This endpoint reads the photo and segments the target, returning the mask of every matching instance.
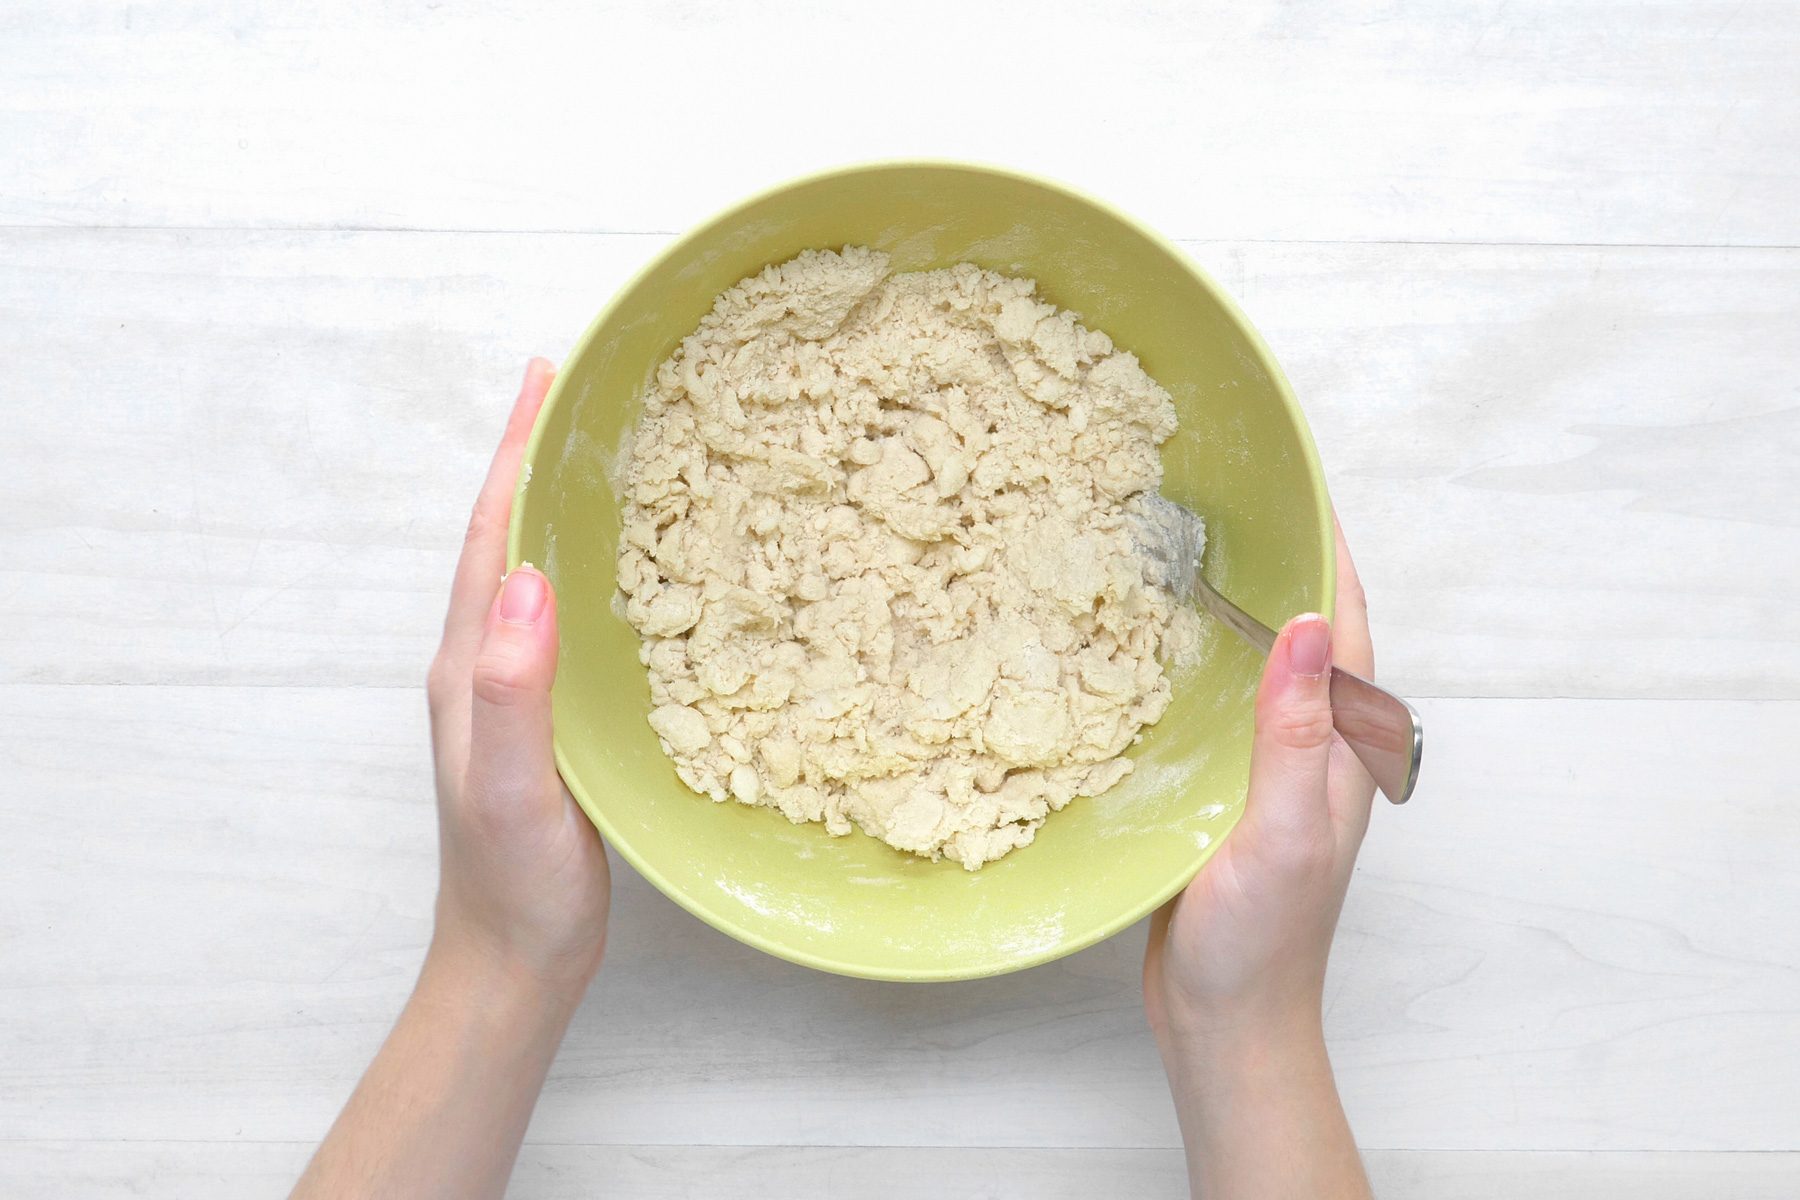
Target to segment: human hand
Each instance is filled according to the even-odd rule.
[[[428,686],[440,825],[440,883],[431,958],[501,972],[578,997],[600,963],[611,891],[606,856],[596,832],[560,781],[553,755],[550,692],[557,661],[556,604],[549,581],[534,568],[520,566],[500,586],[513,493],[524,446],[554,375],[550,362],[533,358],[473,512],[454,580],[442,643],[431,668]]]
[[[1374,782],[1333,726],[1328,684],[1331,664],[1372,678],[1373,657],[1363,592],[1340,528],[1336,538],[1339,583],[1335,631],[1319,615],[1298,616],[1283,629],[1269,656],[1258,693],[1250,778],[1244,814],[1228,839],[1186,889],[1152,918],[1144,965],[1144,1005],[1174,1092],[1196,1195],[1243,1197],[1363,1197],[1368,1193],[1325,1052],[1321,1014],[1327,956],[1371,810]]]
[[[602,954],[610,891],[607,858],[595,831],[561,783],[553,757],[550,694],[557,658],[556,601],[542,573],[522,566],[500,583],[514,486],[526,441],[554,374],[551,363],[533,358],[474,510],[454,580],[443,639],[428,678],[440,832],[440,882],[432,944],[407,1006],[291,1194],[298,1200],[408,1195],[482,1199],[501,1196],[552,1058]]]
[[[1161,1041],[1198,1026],[1315,1022],[1321,1006],[1326,957],[1368,819],[1375,785],[1346,743],[1332,729],[1328,668],[1334,663],[1369,678],[1374,661],[1363,593],[1340,528],[1337,533],[1339,591],[1335,630],[1316,614],[1297,617],[1283,629],[1269,657],[1258,694],[1250,783],[1243,817],[1224,844],[1189,886],[1154,918],[1145,961],[1145,1000],[1150,1023]]]

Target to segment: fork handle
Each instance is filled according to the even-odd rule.
[[[1333,666],[1329,684],[1334,726],[1363,764],[1387,799],[1395,805],[1407,803],[1416,785],[1422,756],[1422,726],[1419,716],[1407,701],[1355,674]]]
[[[1357,756],[1387,799],[1397,805],[1406,803],[1415,788],[1422,756],[1422,725],[1417,713],[1408,702],[1370,681],[1335,666],[1331,669],[1330,696],[1335,728]],[[1203,606],[1266,655],[1272,650],[1277,633],[1225,597],[1195,572],[1195,591]]]

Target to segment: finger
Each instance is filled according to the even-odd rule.
[[[1366,595],[1341,526],[1334,512],[1339,585],[1333,643],[1334,661],[1340,666],[1367,679],[1374,679],[1375,662],[1367,617]],[[1331,805],[1340,831],[1340,840],[1351,846],[1359,846],[1368,825],[1374,789],[1373,779],[1348,745],[1339,739],[1333,750]]]
[[[1151,915],[1147,933],[1148,943],[1153,946],[1161,943],[1166,936],[1168,927],[1176,904],[1176,898],[1171,898],[1155,910]]]
[[[1337,666],[1368,679],[1373,679],[1375,666],[1373,648],[1368,624],[1366,595],[1341,526],[1334,513],[1334,525],[1338,574],[1336,610],[1333,622],[1333,659]]]
[[[1372,802],[1376,790],[1372,777],[1351,748],[1340,736],[1334,742],[1331,752],[1329,802],[1340,845],[1359,847],[1372,817]]]
[[[524,448],[556,371],[546,359],[534,358],[527,365],[524,380],[471,515],[463,550],[454,576],[443,641],[444,654],[454,663],[453,670],[465,671],[481,639],[496,585],[505,568],[505,547],[515,485]]]
[[[489,607],[471,675],[470,749],[465,797],[486,816],[500,822],[541,817],[535,806],[554,804],[559,795],[552,739],[551,688],[556,673],[557,633],[554,595],[547,579],[533,567],[525,565],[510,573]]]
[[[1147,1005],[1161,1002],[1158,994],[1161,984],[1166,937],[1175,902],[1172,898],[1156,909],[1151,916],[1147,931],[1142,969],[1142,979]],[[1152,1009],[1152,1019],[1153,1028],[1157,1019]]]
[[[1287,623],[1270,652],[1257,697],[1249,791],[1245,818],[1287,836],[1316,833],[1328,829],[1327,780],[1333,730],[1329,691],[1329,671],[1331,660],[1331,626],[1318,614],[1304,614]]]

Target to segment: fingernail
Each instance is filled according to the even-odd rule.
[[[499,615],[502,620],[517,624],[532,624],[540,617],[544,610],[548,596],[547,584],[544,578],[534,570],[522,568],[509,573],[502,586],[499,604]]]
[[[1328,668],[1330,659],[1330,626],[1324,618],[1316,614],[1307,614],[1293,620],[1288,639],[1288,653],[1290,668],[1296,675],[1309,678],[1321,677]]]

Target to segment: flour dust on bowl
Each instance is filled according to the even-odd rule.
[[[1200,622],[1192,661],[1174,673],[1170,705],[1127,752],[1134,768],[1119,784],[1053,813],[1029,844],[976,870],[907,854],[860,832],[831,837],[819,824],[794,824],[774,809],[704,799],[679,779],[649,722],[653,704],[638,632],[624,618],[619,575],[627,443],[657,371],[732,285],[809,251],[867,247],[893,272],[933,271],[963,264],[1036,281],[1039,297],[1132,354],[1171,397],[1180,427],[1161,447],[1162,492],[1208,518],[1207,574],[1251,610],[1277,621],[1296,611],[1331,611],[1333,556],[1328,500],[1305,422],[1269,353],[1225,295],[1167,242],[1103,205],[1056,185],[992,168],[928,162],[853,167],[801,180],[751,199],[680,239],[619,293],[564,364],[532,436],[513,513],[509,560],[539,563],[558,588],[563,653],[554,697],[558,760],[572,792],[612,846],[666,894],[712,925],[768,952],[817,968],[871,978],[924,981],[973,978],[1027,967],[1093,944],[1147,914],[1191,877],[1236,821],[1247,777],[1252,697],[1261,662],[1229,633]]]

